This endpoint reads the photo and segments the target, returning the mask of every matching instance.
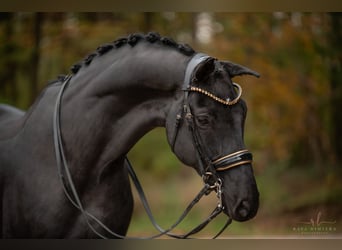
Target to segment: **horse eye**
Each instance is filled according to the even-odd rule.
[[[210,125],[210,120],[208,116],[199,116],[197,117],[196,118],[197,122],[199,126],[205,127],[209,125]]]

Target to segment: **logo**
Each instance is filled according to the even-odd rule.
[[[331,234],[336,233],[337,230],[335,224],[336,226],[336,220],[323,220],[322,217],[322,213],[318,211],[316,218],[312,218],[307,221],[302,221],[297,223],[298,225],[292,228],[292,231],[297,233],[299,234],[314,235]]]

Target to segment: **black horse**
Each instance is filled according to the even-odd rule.
[[[72,199],[76,199],[70,190],[73,186],[77,191],[84,210],[91,214],[117,234],[125,235],[131,219],[133,203],[126,161],[126,155],[133,146],[145,133],[158,126],[166,127],[167,137],[172,150],[183,163],[193,167],[208,183],[220,181],[222,185],[222,203],[224,212],[236,221],[245,221],[254,217],[258,209],[259,196],[251,164],[251,155],[245,148],[243,137],[247,106],[241,98],[241,87],[230,79],[235,76],[246,74],[258,76],[256,72],[242,66],[197,53],[187,45],[179,44],[168,38],[161,37],[154,32],[146,35],[134,34],[102,46],[79,63],[72,67],[72,74],[49,83],[28,111],[23,112],[7,105],[0,105],[0,176],[1,204],[0,208],[1,236],[7,238],[93,238],[98,236],[89,226],[83,214],[66,197],[63,187],[68,190]],[[62,155],[63,165],[67,164],[73,181],[62,184],[66,174],[64,169],[61,174],[57,169]],[[94,222],[92,227],[108,237],[112,237]],[[61,106],[56,110],[56,103]]]

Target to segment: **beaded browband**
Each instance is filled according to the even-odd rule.
[[[228,97],[226,100],[222,99],[207,91],[203,89],[196,87],[191,86],[189,90],[192,91],[198,92],[205,95],[222,104],[230,106],[236,104],[239,100],[240,99],[242,94],[242,90],[241,86],[236,83],[233,83],[233,86],[237,88],[238,92],[238,96],[235,99],[231,100]]]

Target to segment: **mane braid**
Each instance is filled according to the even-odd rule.
[[[166,45],[172,47],[177,48],[178,46],[178,45],[173,39],[164,37],[165,38],[161,38],[161,42]]]
[[[97,54],[95,53],[91,53],[93,54],[89,54],[84,60],[84,64],[87,65],[88,65],[92,62],[93,58],[97,56]]]
[[[126,44],[128,39],[126,38],[121,38],[113,42],[115,47],[118,48],[119,48],[124,45]]]
[[[190,56],[194,54],[195,52],[189,45],[185,44],[179,44],[172,39],[167,37],[161,37],[158,33],[154,32],[150,32],[144,36],[144,34],[136,33],[128,35],[128,37],[119,38],[111,43],[102,45],[97,48],[96,51],[92,53],[87,56],[81,61],[73,65],[70,69],[73,74],[75,74],[81,69],[83,65],[89,66],[95,57],[100,56],[115,48],[119,49],[121,47],[127,44],[133,47],[141,41],[146,41],[152,44],[158,42],[166,46],[177,49],[181,53],[185,55]]]
[[[153,43],[160,40],[160,35],[158,33],[150,32],[146,35],[145,39],[149,42],[152,43]]]
[[[97,48],[97,53],[99,53],[99,55],[102,55],[106,53],[112,49],[113,49],[114,45],[110,44],[104,44],[106,45],[101,45],[101,46]]]
[[[134,46],[141,40],[145,38],[144,35],[140,34],[132,34],[128,36],[127,43],[133,47]]]

